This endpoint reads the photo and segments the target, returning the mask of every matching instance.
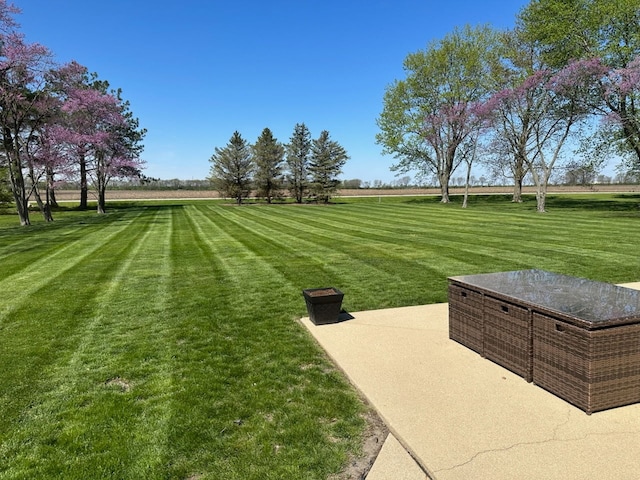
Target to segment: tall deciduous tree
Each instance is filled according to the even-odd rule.
[[[92,88],[98,89],[102,86],[96,83],[96,73],[89,76],[87,67],[74,61],[50,72],[48,76],[48,81],[51,91],[63,103],[69,100],[81,90]],[[89,182],[87,168],[87,156],[90,152],[87,144],[79,143],[66,145],[66,155],[71,165],[75,166],[75,172],[66,171],[66,176],[70,178],[77,174],[80,186],[80,209],[88,209]],[[91,128],[88,124],[88,119],[82,119],[86,115],[81,111],[73,112],[67,111],[61,117],[58,123],[61,127],[72,130],[80,128]]]
[[[130,108],[130,103],[122,99],[122,90],[112,91],[109,95],[115,98],[118,114],[113,122],[105,124],[105,129],[108,133],[108,139],[107,148],[100,150],[94,158],[95,162],[92,169],[90,169],[98,195],[98,213],[104,213],[106,201],[105,193],[110,181],[115,178],[143,178],[142,169],[146,163],[139,157],[144,148],[142,141],[146,133],[146,129],[140,128],[139,121],[133,114]]]
[[[547,186],[571,132],[589,113],[581,101],[582,95],[587,85],[565,75],[564,70],[557,73],[543,69],[535,72],[517,87],[504,89],[493,96],[487,103],[494,105],[499,112],[499,122],[510,122],[515,125],[507,128],[502,124],[500,132],[507,131],[513,142],[513,153],[519,156],[526,164],[536,185],[537,212],[545,212]]]
[[[516,96],[492,96],[489,103],[501,97],[501,101],[494,104],[493,129],[494,134],[490,146],[491,158],[487,163],[491,169],[500,176],[513,178],[514,183],[513,202],[521,202],[523,181],[528,169],[528,159],[531,154],[534,131],[533,124],[535,116],[536,100],[531,92]],[[501,61],[494,70],[493,78],[495,93],[519,88],[525,80],[543,67],[537,49],[524,39],[520,30],[504,31],[500,36],[500,45]]]
[[[301,203],[308,187],[308,167],[311,148],[311,135],[309,130],[304,123],[294,125],[294,131],[286,148],[286,161],[288,168],[289,174],[287,178],[289,191],[295,199],[297,203]]]
[[[338,176],[341,172],[342,167],[349,158],[345,149],[337,142],[330,139],[329,131],[323,130],[318,139],[313,140],[311,148],[311,157],[309,167],[311,192],[318,201],[328,203],[332,195],[336,190],[339,183]]]
[[[519,22],[528,39],[539,47],[546,63],[557,70],[572,65],[575,70],[595,67],[594,60],[605,67],[606,73],[594,71],[591,81],[600,88],[596,95],[587,96],[583,98],[595,112],[604,115],[609,120],[614,119],[617,126],[617,135],[609,140],[619,143],[620,152],[631,154],[640,166],[640,91],[637,81],[629,84],[628,79],[636,77],[640,53],[640,0],[532,0],[519,16]]]
[[[92,88],[83,87],[71,88],[61,108],[66,115],[65,119],[58,128],[51,130],[57,141],[66,145],[68,154],[74,157],[91,180],[98,197],[98,213],[104,213],[106,206],[106,190],[111,178],[139,177],[144,163],[139,156],[143,148],[141,143],[146,131],[139,128],[138,120],[131,113],[128,102],[121,101],[120,91],[108,93]]]
[[[401,173],[416,170],[423,175],[435,175],[441,184],[442,202],[449,202],[448,186],[451,175],[462,159],[456,154],[459,148],[480,126],[469,121],[478,102],[489,94],[492,64],[497,62],[496,33],[488,27],[468,27],[457,29],[440,41],[430,44],[426,50],[408,55],[404,62],[404,68],[407,74],[406,80],[397,81],[386,89],[383,110],[377,122],[381,131],[376,137],[384,152],[395,156],[398,162],[393,168]]]
[[[53,221],[52,210],[52,186],[50,180],[51,173],[63,162],[63,157],[55,141],[50,134],[51,127],[58,118],[59,102],[47,92],[39,100],[38,116],[32,118],[28,133],[24,138],[24,157],[26,164],[26,173],[30,186],[30,190],[46,222]],[[46,196],[43,201],[40,189],[40,183],[45,183]]]
[[[279,196],[282,188],[282,167],[284,159],[284,147],[274,137],[270,129],[265,127],[253,147],[254,159],[256,167],[254,181],[258,196],[265,198],[269,204],[272,203],[273,198]]]
[[[0,132],[1,138],[0,147],[3,152],[4,166],[8,171],[13,195],[21,225],[30,225],[28,206],[28,199],[33,189],[28,180],[30,162],[28,142],[33,141],[34,135],[44,119],[48,104],[44,87],[44,74],[51,64],[51,53],[42,45],[25,43],[23,35],[16,31],[17,23],[13,20],[12,15],[19,13],[18,9],[4,0],[0,0]]]
[[[251,192],[252,178],[254,167],[253,157],[250,145],[244,140],[239,132],[235,131],[227,145],[221,148],[216,147],[215,152],[209,160],[211,164],[210,179],[214,186],[221,194],[235,199],[237,204],[240,205],[243,199],[249,196]]]
[[[20,10],[0,0],[0,145],[1,153],[0,158],[9,173],[13,194],[22,226],[29,224],[28,198],[33,195],[47,220],[51,220],[50,205],[54,175],[70,163],[75,147],[87,156],[82,159],[93,162],[87,169],[92,175],[98,194],[98,212],[103,213],[105,206],[105,190],[111,178],[139,175],[143,163],[139,157],[142,148],[141,141],[145,133],[131,113],[127,102],[123,102],[119,92],[106,93],[107,83],[96,81],[90,86],[86,84],[86,69],[75,64],[54,69],[49,51],[41,45],[25,43],[22,35],[16,31],[17,25],[11,16]],[[42,201],[39,186],[45,180],[47,187],[47,200]]]

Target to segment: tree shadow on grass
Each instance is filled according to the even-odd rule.
[[[640,194],[633,194],[604,194],[582,195],[576,194],[548,195],[546,199],[546,207],[547,211],[560,210],[587,210],[603,212],[626,212],[640,214]],[[523,194],[521,203],[513,203],[511,194],[494,194],[490,195],[470,195],[468,199],[469,208],[478,207],[488,207],[499,206],[505,209],[529,209],[536,211],[536,198],[534,194]],[[404,203],[419,205],[435,205],[440,204],[440,196],[434,197],[414,197],[407,199]],[[449,206],[460,207],[463,201],[463,195],[451,195],[449,204],[441,204]]]
[[[512,202],[512,194],[490,194],[488,195],[469,195],[468,200],[468,206],[475,205],[481,206],[486,205],[490,206],[499,204],[502,205],[519,205]],[[441,204],[446,205],[461,206],[465,197],[459,194],[450,195],[450,202],[447,204],[442,204],[440,195],[435,196],[413,197],[404,201],[404,203],[414,204],[431,205]],[[523,198],[523,203],[529,203],[532,199],[535,203],[535,197],[529,198]]]
[[[562,195],[547,196],[547,209],[571,209],[624,212],[640,212],[640,194],[620,194],[610,195],[604,194],[600,196],[585,196],[583,199],[578,196]]]
[[[32,223],[29,227],[20,226],[17,213],[7,214],[7,217],[15,218],[15,222],[8,223],[9,218],[4,218],[0,230],[0,238],[10,237],[14,235],[29,235],[32,246],[37,246],[38,242],[44,243],[61,241],[68,242],[84,235],[93,228],[104,228],[110,225],[118,225],[123,221],[133,221],[129,213],[137,213],[135,221],[145,220],[154,216],[154,222],[161,222],[168,223],[167,219],[161,220],[156,218],[158,211],[168,209],[181,209],[185,206],[181,204],[169,204],[143,205],[125,202],[107,206],[107,214],[98,214],[93,208],[83,209],[76,207],[61,206],[53,209],[54,222],[44,222],[39,210],[30,210],[30,216]],[[56,232],[65,233],[60,237]]]

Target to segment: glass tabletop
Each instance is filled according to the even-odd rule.
[[[539,270],[522,270],[517,271],[472,275],[451,277],[450,280],[462,283],[518,300],[527,304],[567,315],[592,324],[603,326],[608,323],[619,323],[623,319],[627,323],[640,322],[640,291],[622,287],[611,284]]]

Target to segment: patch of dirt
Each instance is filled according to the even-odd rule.
[[[343,471],[338,474],[330,476],[327,480],[364,480],[372,467],[389,433],[388,428],[372,407],[369,407],[365,415],[367,426],[364,435],[364,440],[361,455],[350,458],[347,465]]]
[[[131,383],[124,379],[119,377],[115,377],[105,382],[105,385],[110,387],[114,387],[121,390],[123,392],[128,392],[131,388]]]
[[[334,288],[329,288],[327,289],[317,289],[309,290],[306,292],[309,296],[314,297],[332,295],[338,294],[337,293]]]

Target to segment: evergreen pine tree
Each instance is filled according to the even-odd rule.
[[[337,142],[330,139],[329,132],[325,130],[320,133],[319,139],[313,140],[311,150],[311,159],[309,165],[309,171],[311,179],[310,187],[312,195],[319,201],[328,203],[332,193],[336,191],[339,181],[337,177],[342,171],[341,168],[349,158],[344,148]]]
[[[254,182],[258,196],[265,198],[270,205],[273,198],[279,196],[282,183],[282,165],[284,158],[284,147],[274,138],[272,133],[269,128],[265,128],[253,147],[254,159],[256,167]]]
[[[10,184],[8,168],[4,167],[0,167],[0,204],[9,203],[12,201],[11,184]]]
[[[288,188],[291,196],[294,197],[297,203],[302,203],[303,197],[307,191],[308,185],[308,174],[307,170],[311,148],[311,136],[309,130],[304,123],[296,124],[290,142],[286,148],[287,154],[286,158],[289,174],[287,178],[288,182]]]
[[[216,147],[215,152],[209,160],[212,164],[210,174],[210,180],[221,194],[228,197],[234,198],[238,204],[242,204],[242,199],[248,197],[251,191],[252,176],[254,168],[253,159],[251,148],[241,136],[239,132],[235,131],[226,147],[220,148]]]

